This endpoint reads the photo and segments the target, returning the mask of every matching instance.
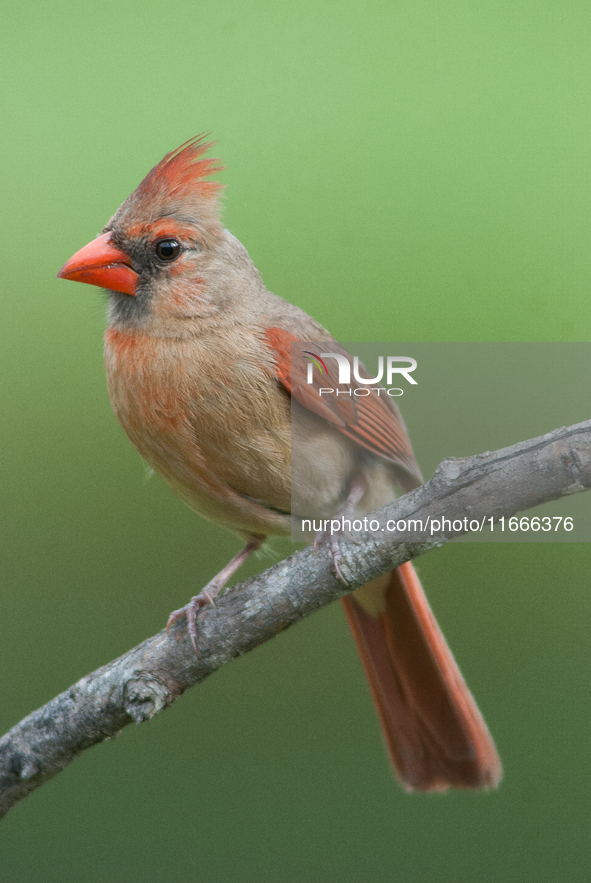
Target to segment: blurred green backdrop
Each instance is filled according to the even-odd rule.
[[[186,600],[238,549],[238,540],[194,517],[157,477],[151,479],[110,413],[101,361],[104,306],[100,290],[55,280],[62,262],[98,232],[111,214],[163,154],[199,132],[211,130],[225,163],[226,224],[246,245],[270,289],[303,306],[342,340],[589,340],[590,330],[590,6],[571,0],[471,2],[456,0],[241,2],[70,2],[8,4],[3,8],[0,51],[2,270],[2,588],[0,592],[2,731],[86,673],[163,627],[168,612]],[[507,776],[498,793],[408,797],[394,784],[358,661],[338,606],[325,611],[215,675],[154,721],[92,750],[11,813],[0,827],[0,879],[8,881],[339,881],[584,881],[589,868],[589,546],[583,545],[451,546],[423,558],[419,568],[440,622],[497,740]],[[289,543],[277,543],[243,575],[289,552]]]

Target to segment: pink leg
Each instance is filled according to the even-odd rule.
[[[197,637],[196,616],[199,609],[209,603],[215,607],[215,599],[232,576],[249,557],[254,552],[260,548],[266,537],[254,537],[245,546],[205,587],[199,595],[193,597],[186,606],[172,612],[168,620],[166,629],[167,633],[173,623],[186,616],[188,624],[188,630],[195,653],[199,655],[197,647]]]
[[[339,534],[342,534],[350,541],[356,542],[347,530],[333,532],[326,531],[319,531],[315,537],[314,546],[316,552],[321,541],[328,537],[329,542],[333,559],[334,569],[338,578],[346,585],[348,584],[341,571],[340,566],[342,559],[339,544]],[[354,517],[355,508],[365,494],[367,488],[365,483],[361,478],[356,477],[351,484],[347,499],[342,507],[334,517],[339,520],[343,518],[351,521]]]

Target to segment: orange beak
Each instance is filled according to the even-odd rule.
[[[57,277],[86,283],[125,293],[129,295],[135,295],[138,278],[137,274],[132,268],[130,258],[124,253],[111,244],[111,233],[107,232],[99,236],[74,254],[61,269]]]

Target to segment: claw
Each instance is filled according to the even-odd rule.
[[[342,559],[339,553],[333,556],[333,564],[335,572],[339,580],[346,586],[350,585],[347,580],[344,576],[340,568],[340,563]]]
[[[216,605],[213,597],[205,590],[203,590],[201,594],[206,599],[207,603],[211,604],[212,605],[214,609],[216,609]]]

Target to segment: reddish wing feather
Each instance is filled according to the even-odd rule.
[[[305,352],[320,355],[328,345],[332,351],[349,357],[347,352],[333,340],[321,345],[299,341],[293,334],[273,326],[266,333],[266,338],[276,357],[278,379],[300,404],[332,423],[343,433],[365,448],[402,468],[421,484],[423,480],[401,417],[397,408],[385,394],[354,395],[354,389],[367,389],[352,378],[350,385],[339,385],[337,364],[332,359],[327,361],[328,376],[319,377],[315,368],[312,385],[307,383],[308,360]],[[318,394],[323,387],[337,390],[342,394]]]

